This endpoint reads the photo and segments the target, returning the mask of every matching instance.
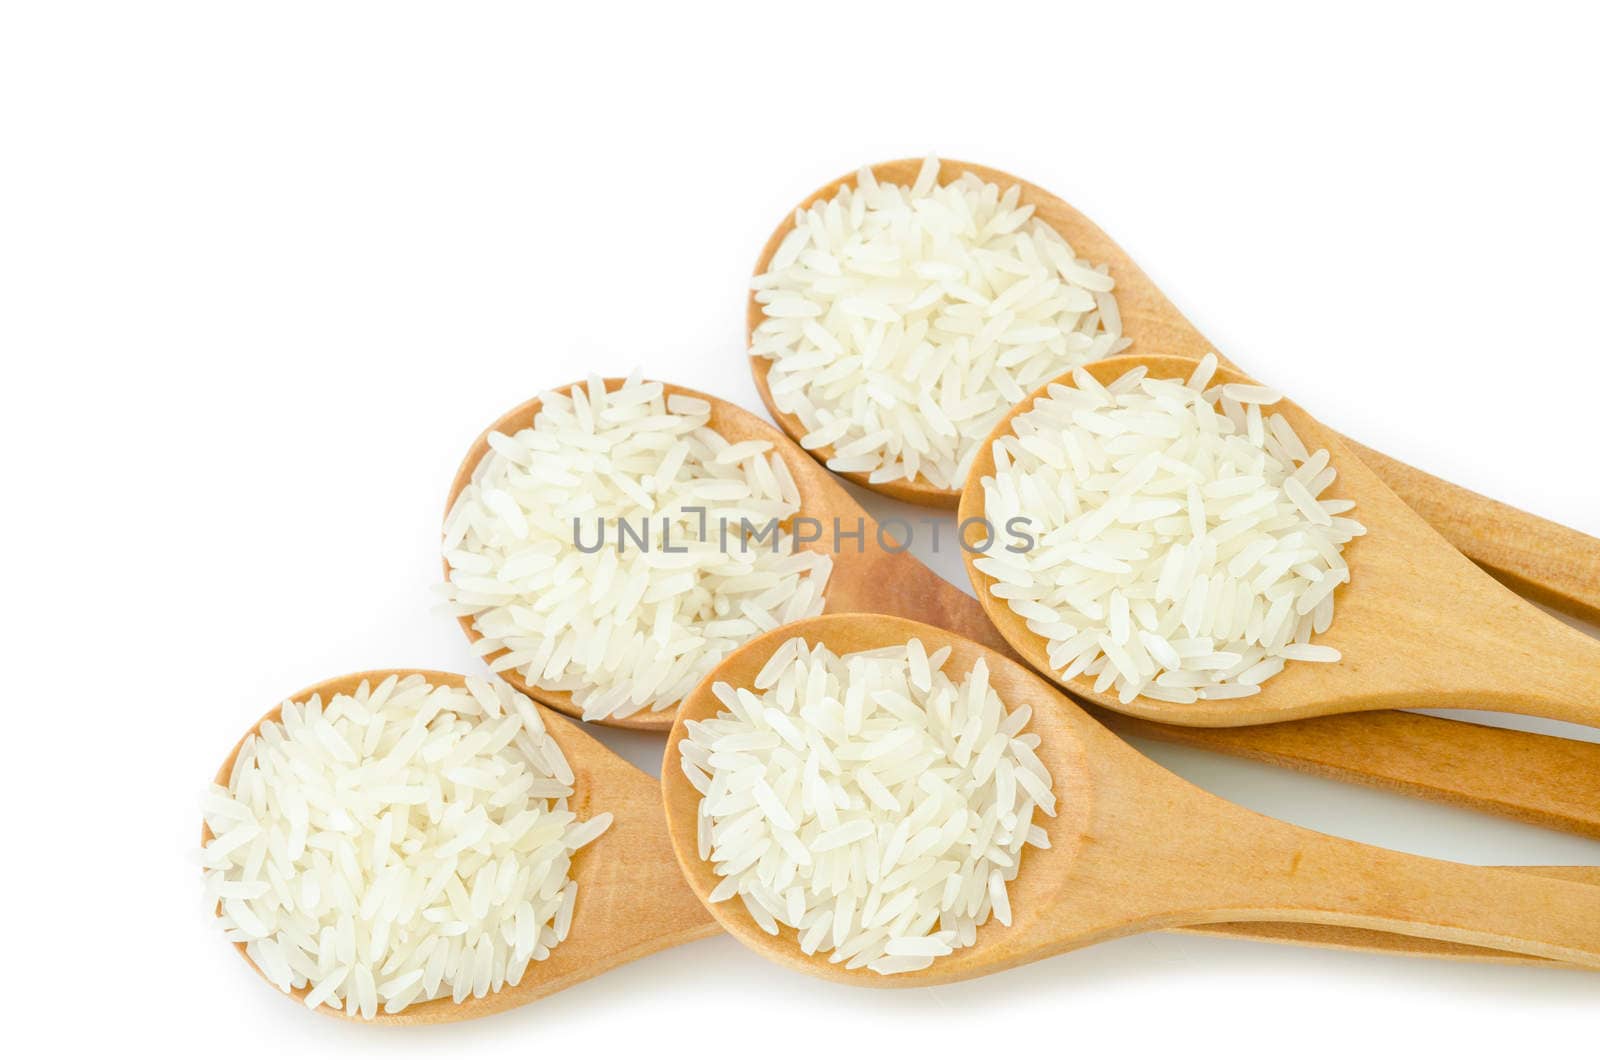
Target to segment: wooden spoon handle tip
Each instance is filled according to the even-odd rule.
[[[1466,960],[1563,967],[1576,967],[1538,957],[1460,944],[1359,929],[1312,924],[1255,922],[1201,925],[1180,929],[1186,933],[1287,944],[1439,959]],[[1581,882],[1592,886],[1600,885],[1600,866],[1504,866],[1499,870]]]
[[[1574,880],[1439,861],[1361,844],[1298,828],[1213,800],[1213,826],[1190,829],[1177,844],[1184,859],[1202,859],[1219,869],[1196,893],[1166,888],[1164,898],[1195,921],[1290,922],[1389,932],[1454,944],[1507,951],[1600,969],[1600,890]],[[1227,916],[1205,915],[1206,908]]]

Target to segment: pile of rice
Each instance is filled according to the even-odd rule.
[[[499,672],[515,670],[529,687],[570,692],[585,719],[617,718],[674,707],[722,658],[756,634],[821,612],[832,558],[795,547],[785,531],[760,541],[741,532],[744,519],[760,534],[772,520],[786,520],[800,510],[800,493],[782,458],[767,440],[730,442],[707,425],[711,406],[700,398],[664,394],[662,384],[634,378],[609,394],[599,378],[564,393],[545,393],[533,425],[512,435],[490,433],[490,447],[446,519],[443,548],[450,570],[445,590],[455,614],[471,617],[477,648]],[[648,524],[648,547],[620,534],[619,519],[634,530]],[[604,525],[606,546],[589,552],[598,540]]]
[[[1032,823],[1035,809],[1055,814],[1051,776],[1034,752],[1039,737],[1023,732],[1032,712],[1024,705],[1010,711],[989,684],[982,660],[957,684],[942,672],[949,647],[928,654],[920,642],[843,656],[795,637],[779,647],[748,690],[717,682],[713,691],[725,708],[714,720],[687,722],[688,735],[680,744],[684,773],[702,796],[699,809],[699,854],[724,878],[709,897],[715,903],[738,897],[765,932],[793,927],[803,953],[828,952],[830,961],[887,974],[916,970],[974,941],[976,929],[990,918],[1011,924],[1007,883],[1016,877],[1024,845],[1049,846],[1046,831]]]
[[[1073,366],[1108,356],[1126,347],[1107,270],[1080,259],[1060,235],[1018,204],[1019,187],[1001,188],[968,173],[949,185],[938,186],[939,162],[929,158],[911,187],[879,183],[866,168],[832,198],[796,212],[796,224],[752,286],[766,316],[753,333],[751,354],[772,360],[767,382],[776,408],[798,417],[808,433],[800,440],[805,449],[834,448],[826,466],[839,473],[864,473],[873,484],[918,479],[940,489],[960,489],[973,452],[1003,415],[1036,387]]]
[[[360,686],[354,694],[283,703],[280,722],[267,721],[242,746],[226,787],[214,785],[203,801],[204,819],[213,836],[202,852],[207,897],[219,906],[219,920],[230,940],[243,943],[255,966],[282,991],[305,988],[307,1006],[327,1005],[368,1019],[435,998],[479,998],[520,981],[529,963],[543,959],[565,938],[573,918],[578,885],[569,879],[570,856],[609,827],[611,815],[603,812],[580,824],[566,805],[575,777],[530,700],[502,683],[468,679],[468,689],[431,685],[420,674]]]
[[[1342,514],[1355,507],[1349,500],[1319,499],[1337,475],[1324,448],[1310,454],[1283,415],[1262,411],[1282,398],[1265,387],[1240,384],[1210,385],[1217,359],[1208,355],[1187,381],[1149,379],[1142,368],[1130,371],[1106,388],[1081,369],[1073,371],[1073,386],[1053,386],[994,444],[995,474],[982,480],[986,517],[999,526],[1012,517],[1026,517],[1037,542],[1026,552],[992,551],[973,564],[996,581],[990,589],[1048,643],[1049,666],[1064,679],[1090,674],[1099,693],[1113,688],[1123,704],[1138,696],[1178,703],[1252,695],[1290,661],[1337,662],[1338,650],[1311,642],[1333,622],[1335,589],[1351,578],[1341,550],[1365,528]]]

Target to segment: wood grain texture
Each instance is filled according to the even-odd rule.
[[[1360,451],[1389,485],[1462,552],[1522,593],[1553,608],[1593,623],[1600,623],[1600,541],[1434,477],[1361,447]],[[1123,249],[1082,213],[1045,189],[999,170],[969,162],[942,161],[939,182],[946,183],[969,171],[1002,187],[1019,186],[1021,204],[1035,206],[1035,216],[1062,235],[1082,258],[1107,266],[1113,279],[1125,336],[1133,341],[1128,353],[1157,353],[1197,360],[1209,352],[1230,363],[1178,310]],[[942,508],[956,508],[959,490],[936,488],[924,481],[871,484],[863,473],[845,476],[858,484],[904,501]],[[770,361],[752,356],[751,366],[759,393],[776,422],[797,442],[806,432],[797,418],[776,408],[767,385]],[[879,181],[911,185],[923,160],[902,159],[870,166]],[[794,211],[790,211],[762,249],[753,274],[764,274],[783,237],[794,228]],[[802,209],[856,183],[853,171],[816,190],[798,205]],[[747,297],[747,341],[764,316],[752,290]],[[823,462],[832,455],[832,447],[820,447],[814,455]]]
[[[1335,591],[1336,615],[1332,627],[1315,642],[1338,649],[1344,657],[1335,664],[1293,663],[1247,698],[1189,704],[1166,703],[1141,696],[1124,705],[1113,695],[1094,691],[1094,679],[1082,675],[1064,683],[1075,695],[1111,709],[1158,721],[1209,727],[1258,724],[1366,710],[1448,708],[1520,713],[1600,727],[1600,640],[1583,635],[1533,606],[1474,566],[1404,503],[1331,431],[1294,403],[1284,399],[1270,409],[1286,418],[1309,450],[1327,449],[1338,475],[1333,494],[1356,502],[1352,516],[1368,530],[1343,548],[1353,579]],[[975,553],[970,548],[962,554],[980,601],[1009,643],[1040,673],[1051,673],[1045,641],[990,590],[995,581],[974,565]],[[964,524],[984,515],[982,479],[994,475],[993,443],[1053,385],[1073,385],[1069,373],[1039,388],[1003,418],[975,457],[957,514]],[[1185,359],[1152,355],[1123,355],[1087,365],[1083,370],[1105,385],[1133,368],[1146,368],[1152,378],[1183,380],[1194,367]],[[1232,369],[1219,368],[1215,383],[1251,381]],[[984,532],[974,521],[969,538],[981,541]]]
[[[721,706],[709,689],[716,680],[747,688],[773,651],[792,635],[843,653],[888,646],[919,636],[930,651],[948,645],[953,650],[944,672],[958,680],[981,657],[989,667],[991,684],[1009,706],[1032,705],[1030,729],[1042,738],[1036,752],[1054,777],[1059,814],[1038,822],[1050,836],[1050,849],[1028,849],[1010,891],[1014,922],[1009,928],[992,921],[979,929],[975,945],[939,959],[923,971],[884,977],[865,969],[849,970],[801,952],[792,928],[769,937],[736,901],[709,906],[719,923],[748,946],[779,963],[838,982],[885,987],[933,985],[995,972],[1111,938],[1201,924],[1287,922],[1373,930],[1600,967],[1600,907],[1593,888],[1578,882],[1430,860],[1322,835],[1253,813],[1206,793],[1142,757],[1036,674],[1001,654],[934,627],[879,615],[832,615],[798,622],[758,638],[729,657],[683,703],[667,746],[661,781],[674,848],[692,889],[704,901],[720,879],[695,849],[699,795],[682,774],[678,749],[686,720],[715,717]]]
[[[1120,735],[1194,747],[1507,818],[1527,824],[1600,839],[1600,744],[1492,727],[1402,711],[1379,711],[1307,719],[1270,725],[1203,729],[1158,723],[1096,708],[1090,713]]]
[[[519,985],[457,1004],[447,997],[413,1005],[392,1016],[382,1011],[370,1022],[320,1005],[316,1011],[365,1024],[418,1025],[473,1019],[523,1005],[655,952],[717,933],[717,927],[682,880],[667,836],[657,782],[585,733],[582,727],[545,710],[543,718],[575,774],[574,793],[568,804],[582,820],[604,811],[614,814],[613,825],[599,838],[573,855],[571,876],[579,885],[570,934],[545,960],[531,963]],[[396,669],[355,673],[319,683],[287,697],[294,702],[352,692],[365,680],[374,686],[390,675],[422,674],[431,684],[464,687],[463,675],[429,670]],[[241,737],[216,774],[216,782],[225,786],[245,737]],[[266,714],[245,736],[258,731],[262,722],[281,720],[281,705]],[[211,839],[209,828],[202,827],[202,845]],[[300,988],[291,995],[302,1002],[307,991]],[[242,943],[234,946],[251,966]]]
[[[1587,535],[1449,483],[1346,438],[1345,442],[1394,492],[1454,546],[1509,588],[1558,612],[1600,625],[1600,543]]]
[[[1323,925],[1254,922],[1237,924],[1208,924],[1177,929],[1187,933],[1283,944],[1402,956],[1578,968],[1539,958],[1474,947],[1360,929]],[[1600,884],[1600,867],[1580,866],[1511,866],[1497,871],[1521,872],[1592,885]]]

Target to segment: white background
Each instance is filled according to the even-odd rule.
[[[743,288],[760,245],[793,202],[859,163],[935,151],[1020,173],[1062,195],[1108,229],[1218,347],[1346,432],[1433,472],[1600,536],[1595,450],[1600,214],[1593,18],[1540,5],[1174,7],[970,4],[604,7],[600,5],[110,4],[8,4],[0,21],[0,408],[6,491],[5,978],[12,1020],[107,1051],[141,1043],[180,1055],[553,1055],[681,1047],[780,1057],[844,1042],[887,1050],[1020,1046],[1082,1056],[1224,1049],[1239,1056],[1410,1046],[1466,1057],[1539,1046],[1592,1055],[1600,978],[1575,972],[1459,965],[1167,936],[1125,940],[961,986],[862,992],[771,967],[725,938],[655,956],[513,1013],[462,1026],[387,1032],[317,1017],[273,995],[220,939],[199,899],[196,796],[237,736],[282,695],[328,675],[387,665],[472,668],[455,624],[429,611],[443,495],[462,451],[484,424],[541,388],[641,364],[648,373],[757,407],[742,354]],[[1253,807],[1338,834],[1467,862],[1600,862],[1600,844],[1191,752],[1152,751],[1186,776]],[[656,741],[610,741],[653,770]]]

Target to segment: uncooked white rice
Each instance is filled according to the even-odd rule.
[[[645,710],[668,710],[727,654],[760,632],[821,612],[832,558],[793,546],[787,532],[759,540],[742,534],[743,519],[761,533],[771,520],[786,520],[800,509],[800,493],[780,454],[761,439],[732,444],[708,426],[710,406],[698,398],[664,395],[662,384],[634,378],[609,394],[598,378],[572,388],[570,394],[546,393],[533,425],[510,436],[492,432],[490,447],[446,519],[443,548],[450,569],[446,592],[455,614],[469,617],[480,636],[475,645],[497,671],[515,670],[529,687],[568,691],[587,719],[620,718]],[[619,519],[650,534],[647,546],[620,535]],[[600,538],[602,522],[606,529],[605,546],[586,553]]]
[[[990,590],[1048,642],[1049,666],[1065,680],[1087,673],[1100,693],[1114,687],[1123,704],[1138,696],[1178,703],[1251,695],[1290,660],[1336,662],[1339,651],[1309,642],[1333,623],[1334,589],[1351,578],[1341,549],[1365,528],[1345,516],[1353,502],[1319,498],[1336,477],[1325,449],[1309,454],[1283,415],[1262,411],[1281,397],[1267,388],[1237,384],[1210,386],[1217,359],[1209,354],[1187,381],[1150,379],[1140,367],[1106,387],[1078,368],[1071,387],[1054,385],[994,445],[996,473],[982,480],[986,518],[996,526],[1024,517],[1037,541],[1028,551],[991,551],[973,564],[995,580]]]
[[[981,660],[957,684],[942,671],[951,649],[927,653],[920,642],[843,656],[795,637],[778,648],[748,690],[719,682],[712,689],[725,708],[712,720],[687,722],[688,737],[680,742],[684,773],[700,793],[699,852],[724,879],[710,897],[714,903],[738,896],[763,930],[777,935],[780,924],[795,929],[803,953],[828,952],[830,961],[887,974],[921,969],[957,948],[974,944],[976,929],[990,918],[1011,925],[1007,883],[1016,877],[1024,845],[1049,846],[1046,830],[1032,822],[1035,809],[1055,815],[1051,776],[1035,753],[1039,736],[1023,731],[1032,713],[1026,704],[1010,710],[988,683],[987,667]]]
[[[765,314],[752,337],[751,354],[772,359],[767,383],[777,408],[798,417],[808,433],[800,441],[808,449],[835,447],[826,464],[834,471],[865,473],[874,484],[918,478],[942,490],[960,488],[974,451],[1006,411],[1039,385],[1076,365],[1108,356],[1125,347],[1108,270],[1080,259],[1060,234],[1017,205],[1020,187],[1002,189],[969,173],[948,185],[937,185],[939,162],[929,158],[911,187],[879,183],[866,167],[832,198],[796,212],[796,224],[752,286]]]
[[[568,935],[578,889],[569,876],[570,855],[610,826],[609,812],[580,823],[566,805],[575,777],[530,700],[498,680],[468,680],[468,689],[391,675],[374,689],[364,681],[354,694],[282,704],[282,722],[266,722],[243,744],[226,786],[214,785],[203,800],[204,818],[214,837],[202,850],[207,898],[218,904],[220,925],[274,985],[285,991],[305,987],[307,1006],[325,1005],[367,1018],[435,998],[481,997],[519,983],[529,963],[543,959]]]

